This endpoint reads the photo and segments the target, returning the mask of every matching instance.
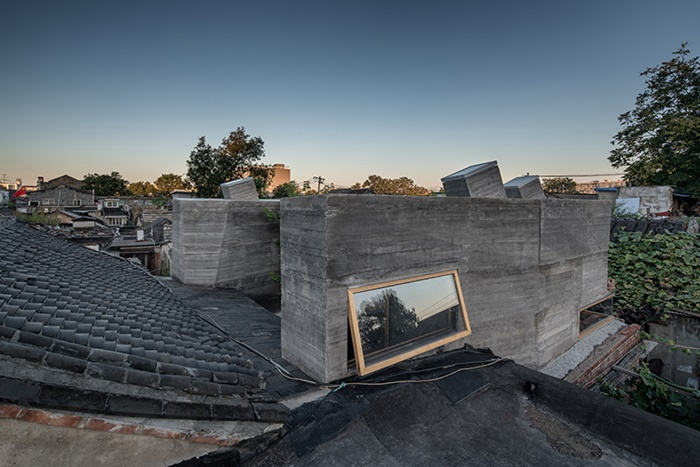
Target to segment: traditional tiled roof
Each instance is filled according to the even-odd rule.
[[[145,270],[127,261],[87,249],[53,237],[11,220],[0,220],[0,399],[17,402],[17,384],[33,395],[27,403],[66,406],[51,402],[57,391],[67,394],[76,390],[91,394],[97,407],[84,407],[79,404],[74,408],[113,413],[169,416],[168,409],[184,404],[195,418],[244,419],[248,420],[286,418],[286,413],[274,404],[257,407],[253,400],[264,400],[265,377],[262,371],[255,369],[251,360],[241,354],[241,349],[185,305]],[[122,399],[126,396],[134,398],[132,407]],[[150,404],[151,409],[139,408],[137,398],[144,407]],[[32,385],[38,386],[37,395],[32,392]],[[42,397],[49,387],[48,397]]]

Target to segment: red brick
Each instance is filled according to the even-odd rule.
[[[25,421],[45,424],[49,424],[51,418],[51,414],[41,410],[33,409],[26,409],[24,413],[19,416],[19,419]]]
[[[141,435],[150,436],[158,438],[169,439],[185,440],[187,438],[187,434],[183,432],[174,430],[157,428],[142,428],[139,434]]]
[[[124,434],[138,434],[138,432],[140,428],[140,426],[133,424],[122,424],[117,426],[109,432]]]
[[[189,436],[189,441],[198,443],[219,445],[220,446],[226,446],[231,445],[236,443],[236,440],[232,438],[228,439],[223,437],[212,434],[202,433],[194,433]]]
[[[83,427],[90,430],[97,431],[110,431],[119,425],[114,424],[101,419],[91,418],[86,421]]]
[[[24,421],[38,423],[55,426],[78,427],[84,419],[79,416],[57,413],[53,413],[38,409],[27,409],[24,413],[19,415],[18,418]]]
[[[91,418],[84,424],[84,428],[96,431],[102,431],[123,434],[136,434],[140,426],[133,424],[117,423],[98,418]]]
[[[17,406],[11,405],[0,405],[0,418],[16,418],[21,413],[23,409]]]

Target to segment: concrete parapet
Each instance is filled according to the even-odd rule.
[[[592,201],[526,200],[333,195],[282,199],[281,206],[282,345],[283,357],[319,381],[329,382],[348,376],[348,288],[454,269],[458,270],[473,335],[450,345],[470,345],[490,348],[499,355],[511,357],[521,363],[537,369],[573,344],[578,337],[578,311],[581,306],[605,295],[607,283],[607,239],[609,228],[610,203]]]
[[[217,199],[173,199],[173,227],[172,276],[184,284],[193,286],[234,288],[255,299],[277,297],[280,293],[280,285],[271,278],[271,273],[277,274],[279,270],[279,223],[269,220],[265,210],[278,215],[280,203],[276,200],[258,200],[248,201]]]

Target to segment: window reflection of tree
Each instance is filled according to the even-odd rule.
[[[379,290],[371,299],[362,301],[358,310],[358,324],[364,353],[372,353],[404,342],[418,336],[418,330],[419,320],[414,308],[408,308],[393,289]]]

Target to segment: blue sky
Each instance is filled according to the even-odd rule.
[[[337,185],[349,185],[374,173],[386,177],[408,176],[423,186],[439,187],[441,177],[478,162],[498,160],[504,182],[519,175],[616,173],[607,160],[613,135],[619,130],[618,115],[630,109],[645,83],[638,73],[665,60],[687,40],[693,56],[700,55],[700,1],[591,1],[583,2],[493,1],[373,2],[259,1],[121,1],[71,2],[3,1],[0,12],[0,175],[34,185],[36,178],[118,171],[129,181],[153,180],[163,173],[186,173],[186,160],[201,134],[214,146],[239,125],[265,141],[266,163],[287,163],[298,182],[319,174]]]

